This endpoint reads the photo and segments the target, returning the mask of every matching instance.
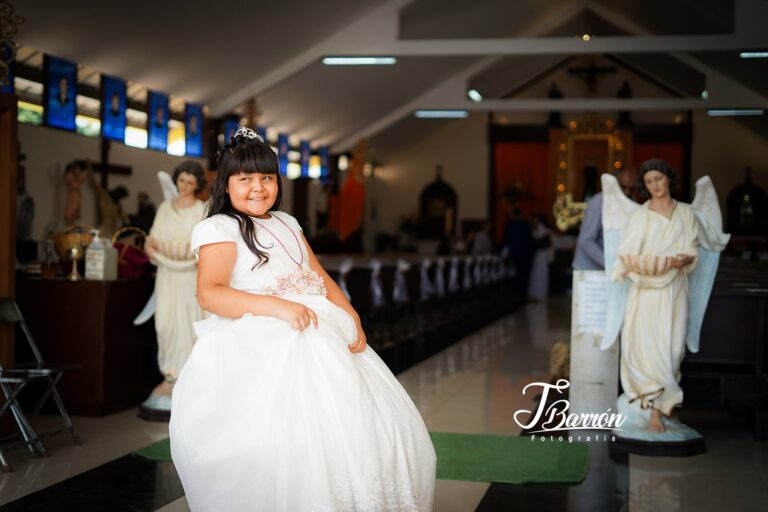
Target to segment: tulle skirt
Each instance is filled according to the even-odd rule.
[[[320,295],[290,295],[283,298],[305,304],[316,312],[320,325],[298,333],[285,322],[272,317],[245,316],[237,320],[212,318],[196,324],[199,338],[174,387],[170,431],[172,457],[192,511],[428,511],[432,509],[436,462],[434,449],[422,419],[409,396],[371,347],[355,355],[346,348],[356,337],[355,323],[347,313]]]

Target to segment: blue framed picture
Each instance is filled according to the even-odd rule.
[[[321,146],[318,151],[318,154],[320,158],[320,179],[323,183],[327,182],[330,176],[329,159],[330,153],[329,146]]]
[[[14,94],[14,52],[10,42],[8,41],[4,41],[0,43],[0,66],[5,67],[5,81],[0,86],[0,93]]]
[[[281,175],[287,175],[288,160],[289,142],[289,138],[288,134],[280,133],[278,136],[278,156],[280,171]]]
[[[126,82],[118,78],[106,75],[101,75],[101,131],[102,137],[113,140],[124,141],[127,121],[126,114],[127,101],[126,90]]]
[[[301,140],[300,145],[300,157],[301,177],[305,178],[309,177],[309,163],[311,154],[310,143],[308,140]]]
[[[187,103],[185,107],[185,154],[188,156],[199,157],[203,157],[203,113],[201,105]]]
[[[148,134],[148,148],[163,151],[167,151],[168,141],[169,102],[167,94],[151,91],[148,94],[147,130]]]
[[[239,119],[236,117],[229,117],[224,120],[223,125],[224,144],[228,144],[239,128]]]
[[[76,104],[77,88],[77,66],[70,61],[45,54],[44,59],[44,108],[43,117],[45,125],[72,131],[76,131],[76,116],[77,108]]]

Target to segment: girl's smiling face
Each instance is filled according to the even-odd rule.
[[[257,172],[251,173],[242,172],[231,175],[228,180],[227,190],[231,203],[235,210],[250,216],[264,218],[275,203],[278,192],[277,176],[273,174],[264,174]]]

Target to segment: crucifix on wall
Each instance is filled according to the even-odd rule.
[[[592,97],[596,92],[597,81],[604,75],[614,73],[616,72],[616,68],[612,66],[602,66],[597,64],[593,58],[588,65],[571,67],[567,69],[568,73],[576,76],[584,80],[588,88],[588,94]]]
[[[105,189],[108,189],[108,177],[110,174],[123,175],[132,175],[132,166],[109,164],[109,154],[111,147],[111,141],[102,137],[101,142],[101,161],[96,163],[90,162],[91,167],[93,171],[100,173],[100,186]],[[82,168],[86,168],[89,162],[85,160],[77,160],[74,162]]]
[[[101,144],[101,162],[93,163],[82,160],[76,160],[75,163],[82,168],[87,170],[90,183],[97,197],[99,205],[99,219],[100,229],[103,235],[111,236],[125,219],[119,203],[121,199],[128,196],[128,190],[121,185],[111,190],[108,187],[108,178],[109,174],[126,175],[132,175],[132,166],[109,164],[110,141],[102,137]],[[96,182],[93,172],[100,172],[100,181]]]

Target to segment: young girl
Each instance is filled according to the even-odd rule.
[[[192,248],[199,256],[197,297],[202,307],[214,316],[195,325],[199,338],[174,387],[170,432],[172,455],[192,511],[427,511],[432,509],[436,457],[427,430],[411,399],[379,357],[368,346],[358,315],[312,253],[295,218],[279,211],[281,185],[276,154],[251,130],[241,129],[221,151],[207,219],[197,225],[192,236]]]

